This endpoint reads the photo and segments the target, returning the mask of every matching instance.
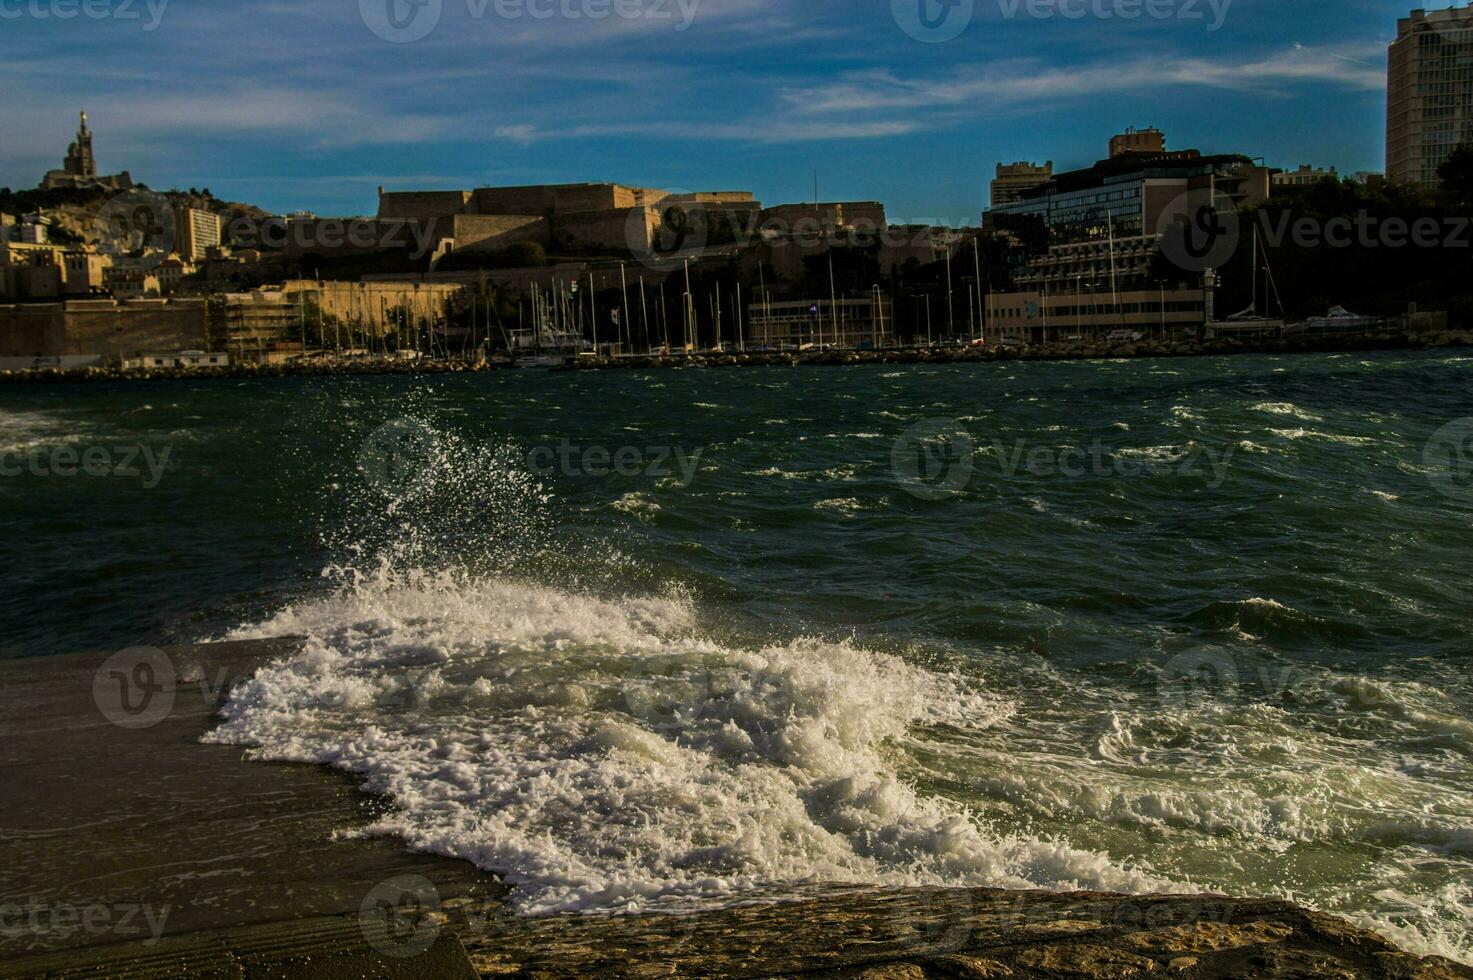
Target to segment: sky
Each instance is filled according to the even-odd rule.
[[[374,213],[378,186],[402,190],[607,180],[674,190],[750,190],[767,204],[812,200],[816,172],[823,200],[880,200],[894,222],[976,223],[997,162],[1052,160],[1060,169],[1086,166],[1106,155],[1109,136],[1130,126],[1162,128],[1170,148],[1243,153],[1274,166],[1333,165],[1345,173],[1384,168],[1386,48],[1409,5],[1381,0],[72,0],[0,0],[0,186],[30,187],[60,162],[86,108],[102,173],[124,170],[155,189],[196,187],[272,210],[347,216]]]

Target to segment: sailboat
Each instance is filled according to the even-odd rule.
[[[561,368],[584,347],[584,342],[581,334],[572,334],[560,328],[560,306],[555,287],[546,299],[534,284],[530,295],[533,329],[513,331],[511,337],[511,354],[514,366],[518,368]]]
[[[1286,321],[1283,316],[1283,307],[1266,253],[1260,249],[1259,230],[1255,224],[1253,228],[1252,300],[1248,308],[1223,320],[1210,323],[1207,329],[1207,339],[1246,335],[1283,334],[1286,330]],[[1264,299],[1266,308],[1270,289],[1281,313],[1277,318],[1266,317],[1259,312],[1259,285],[1260,258],[1265,282]]]

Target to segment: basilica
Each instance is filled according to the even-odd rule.
[[[74,142],[69,146],[62,169],[49,171],[42,180],[41,190],[70,189],[98,189],[119,192],[131,189],[134,185],[130,174],[126,171],[116,175],[98,177],[93,148],[93,138],[87,124],[87,113],[83,111],[80,118],[80,126]]]

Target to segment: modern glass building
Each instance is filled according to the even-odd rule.
[[[1473,8],[1465,7],[1428,12],[1418,9],[1398,22],[1398,37],[1390,46],[1388,68],[1387,177],[1393,181],[1429,187],[1439,184],[1437,170],[1459,143],[1473,142]]]

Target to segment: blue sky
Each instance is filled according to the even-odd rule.
[[[913,0],[0,0],[0,54],[7,80],[0,94],[0,186],[29,187],[61,160],[81,107],[88,109],[103,171],[125,169],[154,188],[195,186],[272,209],[347,215],[373,213],[379,183],[395,189],[606,180],[686,190],[747,189],[769,204],[810,199],[816,169],[824,199],[881,199],[895,220],[975,221],[996,162],[1028,159],[1081,167],[1104,155],[1108,136],[1130,125],[1164,128],[1171,146],[1262,156],[1273,166],[1334,165],[1347,172],[1383,168],[1385,49],[1408,5],[1380,0],[943,0],[923,0],[937,34],[922,28]],[[390,1],[396,6],[401,32],[384,17]]]

